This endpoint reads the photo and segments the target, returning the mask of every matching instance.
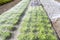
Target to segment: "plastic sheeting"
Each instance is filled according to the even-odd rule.
[[[41,0],[41,2],[43,5],[45,9],[46,10],[48,15],[51,20],[52,21],[56,21],[58,17],[59,19],[60,15],[60,3],[56,1],[52,0]]]
[[[59,2],[55,0],[40,0],[42,4],[44,7],[44,8],[46,11],[48,15],[52,22],[53,26],[53,27],[55,30],[59,38],[59,40],[60,40],[60,2]]]

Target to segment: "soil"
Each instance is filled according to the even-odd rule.
[[[54,28],[58,34],[60,40],[60,18],[56,18],[58,19],[54,22],[52,22],[54,27]]]
[[[1,14],[9,9],[15,5],[20,1],[22,0],[15,0],[11,2],[3,5],[1,6],[0,7],[0,14]]]
[[[54,0],[59,2],[60,2],[60,0]]]

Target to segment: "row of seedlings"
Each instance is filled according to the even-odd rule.
[[[46,12],[44,11],[42,6],[33,6],[35,7],[30,6],[29,8],[28,6],[28,11],[26,12],[26,16],[28,17],[25,17],[21,24],[22,27],[20,29],[20,35],[18,36],[18,40],[57,40],[57,38],[55,34],[54,35],[54,30],[53,30],[50,22],[47,15],[46,16]]]
[[[21,2],[14,7],[8,11],[4,13],[1,15],[0,16],[0,38],[3,40],[5,40],[11,36],[11,35],[10,31],[13,30],[15,24],[17,23],[21,16],[23,12],[26,8],[28,5],[30,1],[31,0],[22,0]]]

